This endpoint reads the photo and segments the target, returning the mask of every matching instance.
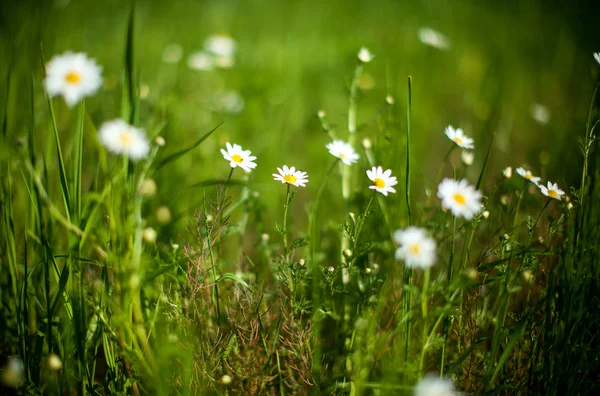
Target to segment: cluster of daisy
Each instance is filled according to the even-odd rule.
[[[541,178],[533,175],[532,172],[521,167],[516,169],[517,173],[526,180],[532,183],[539,188],[542,193],[546,196],[553,199],[561,200],[565,192],[559,188],[558,184],[548,181],[546,186],[540,183]]]

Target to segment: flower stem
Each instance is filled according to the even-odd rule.
[[[423,372],[425,355],[428,347],[428,342],[427,325],[426,320],[428,313],[428,295],[427,297],[429,283],[430,279],[430,270],[431,269],[427,268],[424,273],[424,280],[422,290],[421,303],[422,317],[423,321],[422,326],[422,349],[420,363],[420,371]]]
[[[290,184],[287,184],[286,198],[285,201],[284,209],[283,230],[284,255],[285,256],[287,257],[288,250],[287,235],[287,222],[288,212],[290,200]]]

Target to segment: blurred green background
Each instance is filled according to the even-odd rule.
[[[359,135],[373,139],[378,162],[403,178],[406,123],[407,75],[413,76],[412,114],[414,198],[422,199],[451,143],[442,134],[448,124],[463,128],[466,134],[475,138],[475,161],[466,174],[473,183],[478,176],[493,132],[497,133],[491,155],[487,189],[496,183],[504,166],[529,166],[534,172],[565,187],[576,184],[581,162],[576,140],[584,131],[589,102],[600,67],[591,54],[600,49],[599,11],[594,2],[478,1],[216,1],[140,1],[136,2],[134,41],[135,64],[142,96],[139,123],[152,136],[160,133],[168,143],[159,155],[164,157],[190,145],[221,121],[226,121],[207,141],[184,157],[154,174],[159,191],[147,210],[166,204],[177,219],[158,234],[175,239],[187,230],[189,216],[203,199],[203,190],[185,188],[203,180],[226,177],[229,169],[218,150],[228,141],[238,143],[258,157],[258,168],[250,176],[251,185],[269,209],[265,223],[270,233],[274,219],[280,219],[285,189],[271,180],[276,166],[293,165],[310,173],[309,187],[298,194],[293,206],[301,214],[305,202],[311,200],[332,158],[324,148],[330,140],[315,114],[322,109],[338,137],[347,139],[348,88],[360,46],[367,46],[377,57],[365,67],[358,104]],[[40,42],[47,60],[68,50],[85,52],[103,66],[104,86],[98,94],[85,103],[94,126],[121,115],[121,91],[127,27],[131,4],[123,1],[4,1],[0,4],[2,40],[0,44],[0,111],[6,122],[0,155],[9,157],[30,127],[31,83],[33,78],[38,145],[52,164],[53,150],[48,111],[43,93]],[[187,65],[190,54],[202,49],[205,38],[213,34],[226,34],[238,42],[234,65],[228,69],[194,70]],[[74,153],[77,110],[67,108],[60,99],[57,110],[60,132],[68,158]],[[439,49],[422,41],[423,28],[432,29],[446,36],[450,48]],[[90,127],[85,138],[86,162],[93,165],[98,159],[98,143]],[[332,178],[325,199],[339,199],[340,180]],[[389,199],[392,206],[404,200],[402,191]],[[394,98],[394,105],[384,106],[386,95]],[[368,168],[363,150],[359,167]],[[305,217],[297,215],[295,221],[305,225]],[[172,62],[164,62],[166,47]],[[457,151],[452,163],[460,161]]]

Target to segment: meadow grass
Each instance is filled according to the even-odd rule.
[[[101,17],[78,42],[75,29],[33,25],[46,14],[75,23],[86,3],[91,13],[104,8],[84,2],[61,7],[3,4],[3,77],[1,176],[0,391],[15,394],[431,394],[434,376],[447,394],[594,394],[599,391],[598,364],[600,196],[597,126],[600,121],[599,67],[567,29],[528,39],[555,38],[554,69],[524,62],[510,44],[543,10],[521,6],[518,19],[508,11],[462,3],[455,9],[478,17],[471,19],[426,8],[382,2],[377,6],[324,4],[314,1],[302,7],[277,3],[257,5],[210,2],[188,7],[207,11],[209,21],[227,20],[226,15],[240,15],[228,29],[240,40],[235,62],[210,71],[188,70],[184,60],[168,61],[163,48],[177,36],[186,52],[203,42],[180,34],[165,38],[147,26],[162,20],[181,22],[181,31],[207,34],[227,24],[194,28],[195,21],[181,17],[189,8],[140,3],[122,8],[122,18],[108,29]],[[50,60],[72,46],[99,60],[104,81],[100,91],[70,106],[47,88]],[[138,158],[108,146],[106,121],[120,118],[131,128],[143,128],[147,145]],[[441,204],[438,184],[465,179],[474,191],[462,189],[460,200],[475,200],[477,209],[467,216]],[[439,15],[438,25],[451,32],[450,49],[427,46],[415,39],[428,11]],[[432,262],[408,254],[397,231],[417,227],[436,244]],[[516,168],[535,156],[539,175],[557,181],[567,194],[557,197],[516,173]],[[227,142],[238,143],[258,157],[251,172],[229,166],[219,151]],[[553,84],[550,103],[567,103],[547,120],[532,93],[557,76],[583,89]],[[271,175],[284,164],[309,173],[306,187],[275,181]],[[445,126],[459,123],[473,139],[475,160],[464,157],[463,142],[443,135]],[[360,156],[351,166],[324,146],[337,138],[349,143]],[[491,26],[507,35],[490,41],[501,49],[482,50],[476,34]],[[398,184],[364,174],[378,165],[390,170]],[[399,49],[390,32],[411,33],[415,40],[404,39],[401,56],[384,52]],[[6,15],[21,16],[34,9],[30,24],[9,24]],[[263,13],[277,17],[261,31],[251,19]],[[494,59],[515,66],[507,78],[499,78]],[[408,10],[414,18],[398,28],[390,18]],[[87,35],[106,28],[106,38],[93,43]],[[341,17],[343,28],[328,23],[332,14]],[[510,20],[519,28],[514,31],[498,27]],[[383,196],[379,182],[396,189]],[[438,75],[443,59],[451,71]],[[242,38],[255,35],[255,48]],[[464,30],[450,24],[471,22]],[[25,55],[17,55],[17,44],[22,43]],[[304,57],[301,49],[316,51]]]

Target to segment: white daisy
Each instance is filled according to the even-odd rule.
[[[419,29],[418,33],[419,39],[422,43],[436,48],[442,50],[446,50],[450,49],[450,42],[448,38],[443,34],[435,30],[428,27],[424,27]]]
[[[405,261],[407,267],[430,268],[434,264],[436,256],[436,243],[432,238],[428,237],[424,229],[412,226],[402,230],[397,230],[394,234],[394,240],[399,246],[395,254],[396,260],[401,260]]]
[[[326,145],[326,147],[332,155],[342,160],[343,164],[350,165],[354,163],[359,159],[359,155],[355,152],[353,148],[350,144],[340,140],[336,140]]]
[[[297,187],[304,187],[309,182],[307,173],[300,170],[296,171],[295,167],[288,168],[285,164],[282,169],[277,167],[279,174],[273,174],[274,180],[293,185]]]
[[[361,47],[357,55],[358,59],[362,62],[364,63],[368,63],[372,61],[373,60],[375,56],[374,55],[369,49],[365,47]]]
[[[72,107],[84,97],[93,95],[99,89],[102,84],[102,67],[97,65],[95,60],[89,58],[83,53],[77,53],[67,52],[61,55],[53,57],[46,66],[46,73],[45,86],[48,93],[51,97],[62,95],[69,107]]]
[[[442,201],[442,206],[447,209],[450,209],[454,216],[459,217],[463,217],[468,220],[474,217],[474,215],[482,209],[481,198],[482,197],[481,193],[468,183],[465,179],[458,181],[451,179],[444,179],[439,185],[437,195]]]
[[[370,189],[373,189],[381,193],[386,196],[388,195],[388,192],[394,193],[397,191],[392,187],[397,184],[397,178],[391,176],[391,170],[389,169],[384,172],[381,166],[377,167],[373,167],[371,170],[367,170],[366,173],[370,180],[373,181],[373,185],[369,186]]]
[[[525,179],[530,181],[537,185],[540,181],[541,179],[542,178],[533,176],[532,172],[521,167],[520,167],[516,169],[516,172]]]
[[[241,146],[237,144],[231,145],[228,141],[226,144],[227,151],[221,148],[221,152],[224,158],[228,161],[230,161],[230,166],[233,168],[239,167],[248,172],[249,172],[257,166],[254,162],[257,158],[255,156],[251,156],[251,151],[247,150],[243,150]]]
[[[547,187],[543,185],[538,185],[538,186],[543,194],[549,197],[554,199],[561,200],[563,195],[566,193],[557,186],[556,182],[555,184],[548,182]]]
[[[145,157],[148,155],[150,148],[148,140],[146,138],[144,130],[132,126],[120,119],[114,120],[103,123],[99,130],[100,141],[110,152],[127,156],[133,160],[137,160]]]
[[[227,57],[231,57],[235,54],[237,47],[236,41],[227,35],[218,34],[207,37],[204,42],[204,49],[209,52],[217,56]]]
[[[441,378],[435,375],[429,374],[421,379],[415,387],[414,390],[414,396],[457,396],[462,393],[456,391],[454,384],[451,379],[445,378]]]
[[[450,124],[445,130],[445,133],[448,138],[454,142],[460,147],[464,149],[473,149],[474,147],[473,143],[473,139],[466,136],[461,128],[454,129]]]
[[[467,166],[469,166],[473,164],[474,160],[474,153],[464,150],[463,150],[461,154],[461,159],[463,163]]]
[[[593,54],[594,57],[596,61],[600,64],[600,52],[597,52]]]

